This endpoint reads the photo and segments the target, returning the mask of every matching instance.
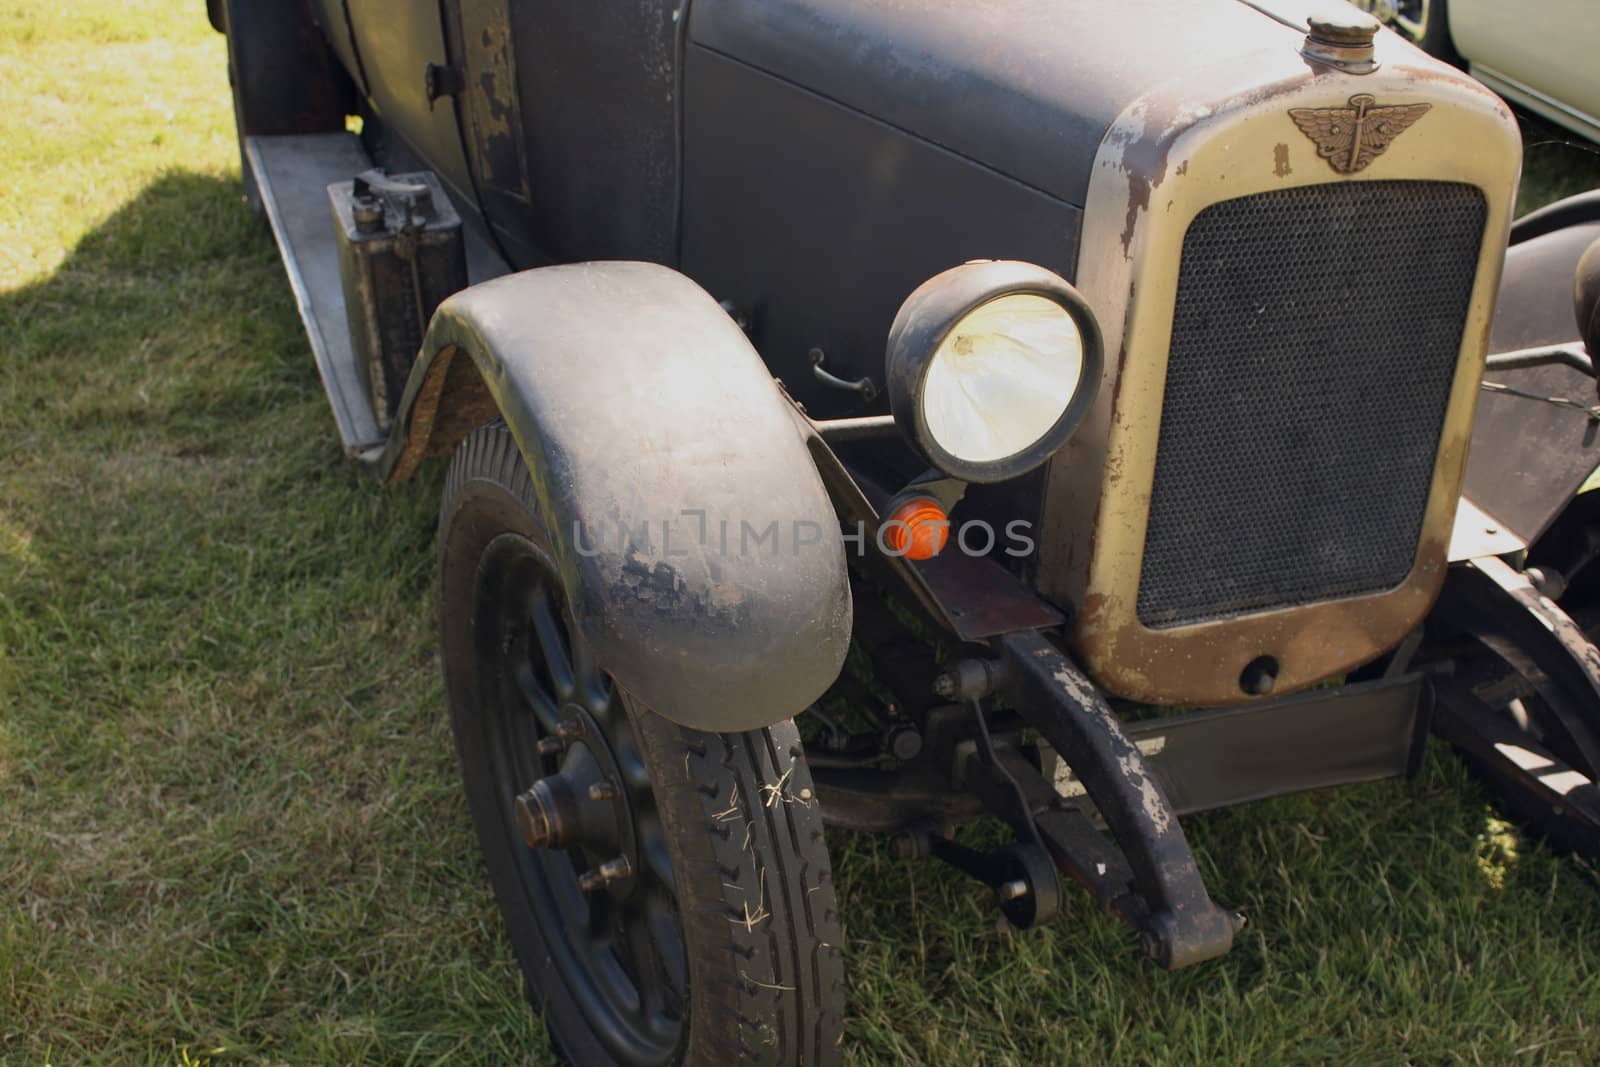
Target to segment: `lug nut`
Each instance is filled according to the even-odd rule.
[[[601,889],[613,882],[631,877],[632,873],[631,866],[625,857],[618,857],[602,863],[599,867],[579,875],[578,886],[584,892],[593,892]]]
[[[588,798],[593,801],[606,801],[614,799],[619,795],[619,791],[615,783],[609,779],[602,779],[591,784],[587,791]]]
[[[559,738],[569,741],[581,738],[584,734],[584,729],[581,721],[576,716],[569,716],[564,718],[558,723],[556,732]]]
[[[543,758],[553,758],[559,756],[565,751],[566,743],[558,737],[551,737],[547,736],[539,740],[536,745],[536,754]]]

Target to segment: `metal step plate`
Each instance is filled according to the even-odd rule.
[[[327,189],[334,182],[346,181],[373,165],[356,136],[342,132],[307,135],[246,137],[245,148],[336,422],[345,453],[364,462],[374,462],[382,455],[385,439],[360,380],[354,357],[339,270],[334,226]],[[480,234],[465,226],[469,282],[475,284],[509,272],[509,268]]]

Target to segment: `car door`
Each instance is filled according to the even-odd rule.
[[[370,101],[379,118],[445,181],[453,196],[463,208],[475,201],[453,101],[448,94],[451,89],[451,68],[444,31],[444,14],[439,0],[345,0],[359,65],[365,76]]]
[[[466,154],[486,218],[506,252],[519,268],[548,262],[551,256],[540,247],[536,236],[539,226],[530,188],[527,137],[520,99],[516,44],[512,26],[512,0],[445,0],[446,18],[454,28],[457,51],[453,58],[462,72],[458,109]]]
[[[687,6],[682,0],[632,0],[628,3],[534,2],[527,0],[443,0],[461,74],[457,108],[464,126],[466,149],[487,218],[512,262],[520,268],[552,261],[635,258],[671,263],[676,256],[678,64]]]

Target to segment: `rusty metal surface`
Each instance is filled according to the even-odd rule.
[[[327,187],[369,169],[373,163],[354,135],[342,131],[301,136],[247,137],[244,148],[260,189],[263,206],[277,244],[346,454],[366,462],[376,462],[385,454],[385,440],[358,372],[340,274],[337,246]],[[470,224],[464,226],[468,280],[475,283],[503,274],[508,267]],[[381,474],[393,464],[383,464]]]
[[[1123,113],[1102,144],[1090,192],[1076,278],[1101,320],[1109,356],[1098,409],[1051,464],[1037,580],[1047,598],[1079,608],[1072,641],[1089,672],[1112,693],[1147,702],[1223,705],[1251,699],[1239,684],[1243,667],[1265,654],[1279,661],[1276,694],[1293,692],[1374,658],[1401,640],[1427,611],[1443,578],[1520,153],[1516,124],[1502,103],[1460,73],[1427,59],[1391,35],[1379,35],[1377,73],[1354,78],[1290,52],[1263,51],[1238,70],[1220,68],[1188,85],[1181,99],[1158,87]],[[1489,203],[1485,234],[1414,565],[1400,587],[1374,595],[1328,600],[1224,621],[1153,631],[1138,623],[1136,604],[1183,238],[1190,220],[1217,200],[1328,180],[1327,164],[1289,116],[1290,108],[1344,107],[1357,90],[1385,100],[1432,104],[1433,109],[1350,181],[1445,178],[1477,185]]]
[[[668,719],[698,729],[741,732],[792,718],[819,697],[837,677],[850,643],[851,597],[836,516],[791,408],[739,328],[701,287],[668,267],[634,262],[577,264],[521,272],[455,293],[435,314],[412,380],[418,396],[439,353],[471,360],[522,453],[552,543],[557,569],[577,626],[618,684]],[[407,445],[395,443],[396,466]]]
[[[394,484],[408,480],[424,459],[449,455],[471,430],[495,418],[499,411],[476,366],[470,358],[460,358],[459,346],[450,346],[437,353],[424,371],[408,382],[408,396],[403,400],[401,410],[410,414],[393,428],[381,467],[387,482]]]
[[[1060,611],[1043,601],[1010,572],[991,559],[966,555],[948,548],[936,558],[911,563],[945,614],[954,632],[964,641],[977,641],[1017,631],[1052,628],[1067,620]]]
[[[1009,676],[1002,692],[1074,769],[1127,859],[1133,875],[1133,887],[1149,911],[1142,924],[1148,954],[1165,968],[1174,969],[1220,956],[1230,950],[1238,920],[1210,900],[1176,814],[1161,783],[1095,686],[1066,656],[1038,632],[1007,635],[1000,643]]]
[[[459,12],[464,91],[461,107],[469,134],[467,146],[475,176],[481,184],[524,201],[529,199],[526,134],[519,117],[516,96],[518,82],[509,0],[450,0]]]
[[[328,186],[341,278],[356,370],[372,406],[381,431],[388,432],[431,315],[444,298],[466,287],[468,274],[461,219],[436,176],[429,172],[387,176],[376,169]]]
[[[1418,674],[1302,693],[1285,699],[1242,706],[1157,716],[1125,724],[1124,728],[1160,779],[1174,810],[1181,815],[1311,790],[1402,776],[1412,767],[1426,734],[1427,702],[1424,679]],[[1085,791],[1066,763],[1060,763],[1053,778],[1058,793],[1070,798]]]
[[[1042,600],[1015,575],[988,557],[969,556],[957,549],[955,538],[942,554],[921,562],[883,553],[875,545],[879,523],[892,495],[864,473],[846,466],[809,421],[800,416],[809,433],[810,450],[842,520],[847,525],[860,531],[867,541],[859,558],[868,568],[909,589],[928,616],[964,641],[979,641],[1015,631],[1055,627],[1067,620],[1056,607]]]

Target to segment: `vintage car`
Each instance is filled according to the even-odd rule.
[[[820,1064],[841,1055],[844,955],[824,827],[883,833],[898,856],[944,860],[992,888],[997,909],[1018,928],[1050,920],[1071,880],[1129,925],[1156,966],[1183,968],[1227,953],[1244,918],[1208,894],[1179,817],[1262,797],[1410,774],[1431,731],[1455,745],[1519,817],[1559,848],[1600,854],[1600,655],[1585,635],[1600,578],[1600,495],[1578,492],[1600,462],[1600,405],[1590,353],[1600,341],[1600,197],[1582,196],[1512,222],[1521,155],[1518,126],[1499,97],[1347,5],[1274,0],[898,0],[720,0],[515,4],[502,0],[212,0],[212,21],[226,33],[246,189],[276,236],[347,455],[392,484],[447,459],[439,528],[441,662],[468,800],[508,935],[555,1045],[576,1064]],[[988,813],[1012,829],[1010,843],[976,849],[955,828]]]
[[[1513,4],[1498,0],[1416,0],[1352,0],[1433,55],[1462,66],[1508,100],[1595,141],[1600,141],[1600,78],[1596,74],[1595,53],[1600,47],[1600,6],[1589,0],[1540,0],[1534,3]]]

